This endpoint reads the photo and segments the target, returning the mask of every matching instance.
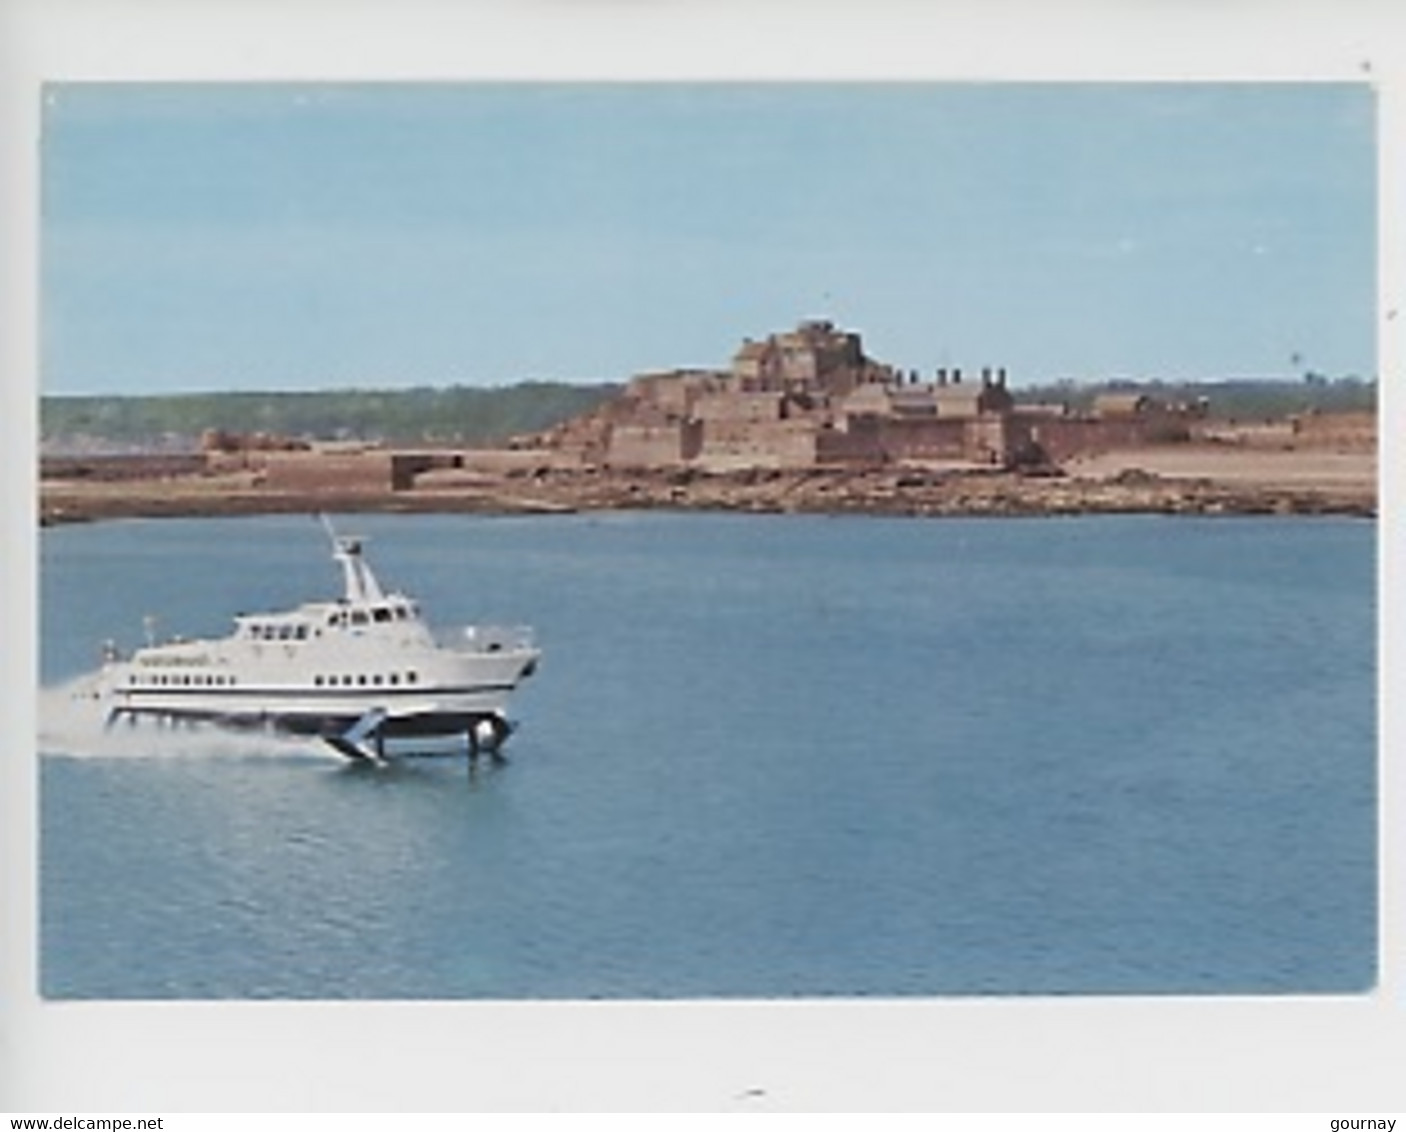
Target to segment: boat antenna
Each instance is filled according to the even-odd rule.
[[[363,538],[339,535],[324,512],[317,514],[333,545],[333,556],[343,567],[345,586],[345,599],[349,602],[375,602],[383,600],[384,595],[379,583],[362,556]]]
[[[315,518],[319,521],[330,540],[335,550],[339,542],[339,537],[330,519],[326,513],[322,512],[317,512]]]

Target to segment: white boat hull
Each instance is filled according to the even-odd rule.
[[[482,723],[490,722],[500,742],[505,735],[509,696],[535,668],[539,654],[531,648],[474,655],[407,657],[411,665],[388,671],[385,665],[336,664],[335,671],[310,676],[292,665],[286,679],[240,680],[214,657],[211,663],[191,665],[189,671],[154,673],[140,663],[142,656],[106,665],[86,693],[98,701],[109,723],[146,718],[162,721],[199,721],[236,729],[260,728],[325,738],[340,737],[371,712],[379,713],[378,735],[384,738],[466,736]]]

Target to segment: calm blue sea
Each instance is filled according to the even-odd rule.
[[[518,518],[347,516],[384,579],[419,595],[435,620],[534,624],[546,657],[514,706],[522,725],[503,767],[433,759],[368,770],[306,745],[192,734],[98,733],[66,709],[61,684],[93,666],[103,638],[138,644],[143,613],[157,614],[163,633],[222,634],[232,614],[340,592],[321,529],[308,517],[112,522],[42,532],[41,993],[56,998],[633,998],[1118,993],[1360,992],[1376,981],[1375,524],[1359,520],[1116,517],[1006,521],[620,514]]]

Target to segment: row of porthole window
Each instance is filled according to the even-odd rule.
[[[231,686],[238,682],[233,675],[219,674],[184,673],[182,674],[158,674],[147,677],[140,677],[134,674],[129,677],[129,683],[163,687],[179,686],[183,687],[198,686],[202,687],[215,686]]]
[[[161,687],[214,687],[233,686],[238,680],[230,674],[191,674],[159,674],[148,677],[141,677],[135,674],[129,676],[129,683]],[[329,676],[316,675],[313,684],[318,687],[355,686],[399,686],[402,682],[402,674],[393,672],[388,675],[372,674]],[[419,674],[412,670],[403,674],[403,683],[408,684],[417,684]]]
[[[355,686],[382,686],[386,685],[397,686],[402,683],[402,673],[393,672],[387,675],[377,674],[360,674],[354,677],[349,675],[334,675],[328,676],[318,675],[314,677],[314,685],[318,687]],[[403,674],[403,683],[415,685],[418,681],[418,673],[412,670]]]

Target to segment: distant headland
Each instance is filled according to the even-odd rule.
[[[157,399],[44,399],[39,518],[47,523],[129,515],[192,515],[324,510],[525,512],[648,507],[921,515],[1119,513],[1377,513],[1375,384],[1305,375],[1298,381],[1215,383],[1106,382],[1091,388],[1062,383],[1017,392],[1001,365],[941,366],[925,376],[869,358],[859,334],[811,319],[762,340],[744,340],[725,369],[684,369],[638,375],[624,384],[583,387],[539,382],[506,390],[349,391],[338,394],[229,394]]]

